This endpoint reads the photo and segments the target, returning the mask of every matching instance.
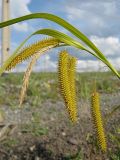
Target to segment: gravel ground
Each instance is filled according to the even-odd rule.
[[[110,160],[108,159],[119,160],[120,158],[120,109],[105,123],[105,127],[108,147],[107,153],[102,153],[99,148],[97,144],[96,139],[94,135],[94,131],[90,113],[90,105],[89,100],[83,100],[79,101],[78,106],[78,120],[77,124],[72,125],[69,119],[68,115],[63,102],[62,101],[54,102],[54,103],[47,99],[43,104],[38,107],[34,108],[27,105],[22,109],[11,109],[7,106],[2,106],[1,108],[5,113],[5,117],[4,124],[15,124],[16,126],[13,133],[8,136],[3,140],[1,141],[0,148],[0,160],[73,160],[71,159],[78,160]],[[101,93],[101,106],[104,122],[107,115],[112,109],[120,104],[120,93],[109,94],[105,94]]]

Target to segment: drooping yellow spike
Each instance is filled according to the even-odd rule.
[[[99,94],[99,93],[95,91],[92,95],[92,101],[91,110],[93,121],[95,128],[98,140],[99,143],[98,143],[102,151],[106,152],[107,148],[105,133],[104,131],[102,118],[100,109]]]
[[[76,88],[75,79],[75,75],[76,71],[75,73],[77,59],[75,57],[71,56],[69,56],[68,72],[69,82],[71,94],[72,99],[72,103],[73,105],[71,110],[73,111],[74,117],[78,118],[77,117],[77,103],[76,96],[77,98],[76,93]]]
[[[69,72],[70,74],[69,70],[69,66],[72,68],[74,65],[69,65],[70,59],[70,55],[65,51],[63,51],[60,53],[59,60],[58,72],[59,74],[59,81],[61,93],[65,102],[66,107],[70,116],[70,120],[71,118],[72,122],[76,122],[77,120],[77,114],[76,110],[75,101],[73,96],[75,95],[71,93],[71,89],[70,86],[71,88],[70,81]],[[73,75],[73,74],[71,71],[71,76],[74,76]],[[72,77],[72,81],[73,81],[73,78],[75,77]]]
[[[41,50],[41,49],[52,45],[53,47],[53,45],[57,46],[60,42],[60,41],[54,38],[49,38],[44,40],[38,41],[38,42],[31,45],[25,48],[19,52],[16,56],[7,67],[6,70],[9,70],[13,68],[18,64],[24,61],[28,58],[29,58],[33,55]]]

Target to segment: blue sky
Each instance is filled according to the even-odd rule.
[[[120,0],[99,0],[101,1],[93,0],[62,0],[58,1],[54,0],[15,0],[11,0],[11,17],[13,18],[32,13],[39,12],[43,12],[52,13],[57,15],[63,18],[75,26],[79,29],[90,38],[103,53],[107,56],[114,66],[120,69],[120,30]],[[40,20],[31,20],[20,23],[15,25],[11,27],[11,52],[31,33],[38,29],[44,28],[52,28],[57,29],[62,32],[69,34],[66,30],[52,22],[44,20]],[[98,69],[104,65],[95,59],[90,55],[69,47],[69,52],[74,55],[77,56],[78,60],[77,68],[79,71],[90,70],[94,70]],[[48,68],[55,71],[57,62],[58,54],[59,50],[57,49],[49,52],[51,53],[41,57],[38,62],[36,66],[37,70],[48,70]],[[24,69],[25,63],[21,67],[21,65],[16,69]],[[42,36],[31,39],[30,43]],[[0,0],[0,12],[1,10],[1,4],[2,0]],[[49,63],[49,68],[48,66],[46,63]],[[1,46],[1,40],[0,43]]]

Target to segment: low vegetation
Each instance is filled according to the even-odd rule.
[[[30,103],[31,107],[36,107],[41,104],[47,99],[55,103],[58,98],[61,99],[59,92],[58,78],[58,74],[56,73],[48,73],[44,72],[42,73],[34,73],[31,75],[26,97],[23,105]],[[89,72],[87,73],[78,73],[76,74],[77,94],[78,99],[82,98],[83,99],[90,99],[90,97],[92,89],[93,82],[96,78],[97,80],[97,87],[99,92],[101,93],[105,93],[109,95],[112,93],[119,92],[120,90],[119,81],[117,78],[113,77],[113,74],[109,72],[104,73],[101,72],[97,73],[99,72],[92,73],[94,72]],[[11,107],[16,106],[14,107],[18,107],[19,101],[19,97],[21,86],[22,88],[23,73],[9,73],[9,76],[6,74],[0,78],[0,88],[1,92],[0,97],[0,105],[8,105]],[[10,92],[9,93],[9,94],[6,93]]]
[[[73,138],[82,133],[80,128],[81,124],[84,129],[85,138],[83,138],[84,142],[88,144],[87,149],[90,145],[94,146],[97,150],[93,152],[96,156],[97,153],[101,158],[103,156],[98,153],[99,148],[97,142],[91,129],[87,129],[87,125],[89,117],[88,115],[87,117],[83,114],[86,109],[85,105],[87,105],[87,111],[90,109],[90,103],[88,106],[87,104],[90,99],[92,91],[93,85],[93,80],[97,79],[98,92],[103,95],[101,101],[101,108],[103,115],[103,122],[105,122],[106,115],[114,109],[116,104],[116,103],[110,105],[108,111],[108,104],[107,100],[112,94],[111,102],[114,101],[114,94],[119,94],[120,90],[119,85],[119,80],[113,76],[113,74],[109,72],[104,73],[100,72],[100,73],[96,72],[96,73],[91,72],[87,73],[76,73],[76,81],[77,95],[77,99],[80,104],[78,104],[79,121],[80,125],[76,129],[68,122],[66,113],[63,108],[58,102],[64,101],[60,95],[59,83],[58,78],[58,73],[46,73],[32,73],[30,79],[28,89],[24,100],[22,105],[23,109],[22,118],[22,126],[20,122],[20,128],[16,136],[6,138],[1,144],[8,150],[11,150],[15,146],[23,145],[23,143],[31,135],[33,140],[35,137],[39,137],[41,139],[45,136],[50,137],[51,134],[56,137],[57,132],[61,132],[62,135],[67,134],[68,127],[70,130],[70,134],[69,139]],[[0,80],[0,86],[2,94],[0,96],[0,104],[2,113],[6,116],[6,112],[8,111],[14,119],[15,115],[14,115],[19,109],[19,95],[21,88],[22,84],[22,80],[24,75],[23,73],[10,73],[2,76]],[[107,127],[107,134],[106,132],[108,147],[108,153],[107,157],[111,157],[111,160],[119,159],[120,155],[119,154],[120,150],[119,135],[120,128],[119,123],[119,115],[120,111],[119,108],[112,117],[108,121],[105,128]],[[73,148],[74,154],[64,156],[64,159],[74,160],[78,159],[85,160],[84,149],[84,145],[78,144],[78,149],[76,154]],[[64,132],[60,131],[59,122],[65,117],[63,126],[66,128]],[[27,122],[24,113],[30,112],[27,117],[28,118]],[[68,143],[67,145],[63,143],[62,145],[69,148],[71,147]],[[50,103],[51,107],[46,108],[46,103]],[[23,135],[20,139],[19,136],[18,137],[19,131]],[[35,144],[25,144],[29,147]],[[54,127],[58,127],[57,131],[54,130]],[[86,86],[86,90],[80,86]],[[83,112],[79,110],[83,106]],[[6,117],[8,121],[10,122],[10,118]],[[77,132],[73,134],[74,128]],[[104,82],[108,83],[105,87]],[[79,142],[82,140],[80,135]],[[62,138],[58,136],[59,137],[58,141]],[[3,109],[7,107],[6,111]],[[59,113],[59,107],[61,108]],[[18,123],[15,120],[14,123]],[[70,141],[67,138],[66,141]],[[104,107],[102,105],[106,104]],[[23,141],[21,139],[24,137]],[[44,116],[46,117],[44,120]],[[52,130],[52,126],[54,126]],[[46,124],[43,123],[46,122]],[[57,142],[55,143],[61,143]]]

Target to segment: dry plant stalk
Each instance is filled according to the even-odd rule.
[[[49,46],[45,48],[41,49],[41,51],[34,55],[30,63],[29,64],[27,69],[24,75],[22,88],[21,89],[19,103],[20,101],[20,106],[21,106],[24,100],[25,94],[27,90],[29,82],[30,74],[31,76],[32,69],[40,55],[42,55],[42,54],[50,49],[55,47],[55,45],[50,45],[52,46]]]
[[[92,99],[91,104],[92,102],[91,106],[91,110],[93,121],[95,127],[96,133],[98,139],[99,145],[102,151],[105,152],[106,152],[107,148],[106,140],[103,124],[102,117],[100,109],[100,104],[99,100],[100,102],[99,97],[99,93],[95,91],[92,95]]]
[[[73,60],[71,62],[71,57],[66,51],[62,51],[60,54],[59,59],[58,71],[59,77],[59,81],[61,93],[65,102],[66,107],[69,114],[70,118],[72,122],[76,122],[77,120],[77,113],[76,109],[75,100],[74,101],[75,97],[74,97],[76,92],[72,93],[71,87],[72,83],[74,83],[74,81],[73,73],[69,71],[69,67],[72,69],[70,70],[75,70],[73,69],[74,65]],[[70,81],[69,73],[70,73],[72,77],[72,81]],[[72,87],[74,87],[74,84],[73,85]],[[74,89],[73,89],[74,91],[76,90]],[[73,63],[71,64],[68,63]]]
[[[7,67],[6,70],[8,70],[8,71],[12,69],[18,64],[24,61],[40,51],[41,49],[46,47],[52,45],[56,46],[59,45],[60,41],[54,38],[48,38],[43,40],[36,42],[38,43],[35,43],[21,50],[11,62]]]

